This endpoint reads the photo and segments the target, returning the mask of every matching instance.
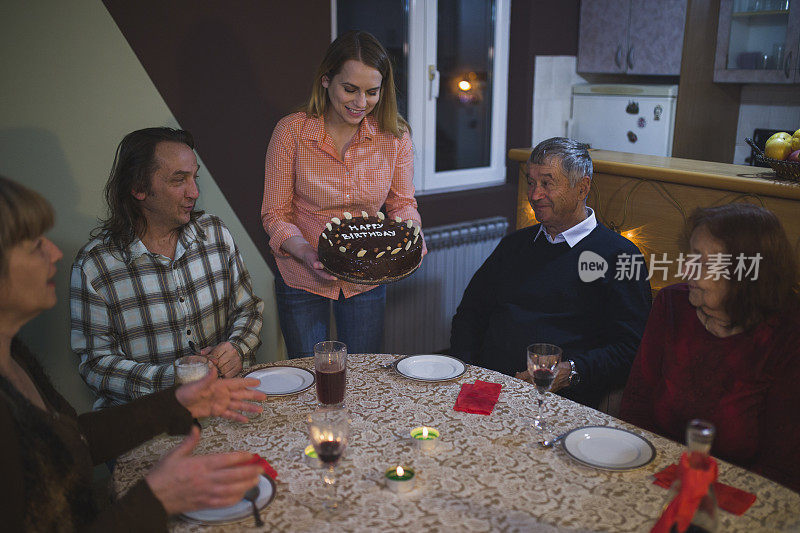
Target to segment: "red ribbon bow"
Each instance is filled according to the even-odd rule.
[[[274,480],[278,477],[277,471],[263,458],[258,454],[254,453],[250,459],[243,464],[257,464],[263,468],[265,474]]]
[[[681,481],[681,490],[669,504],[650,533],[669,533],[673,524],[677,526],[677,531],[681,533],[686,531],[703,497],[707,494],[712,483],[716,480],[718,469],[716,461],[708,456],[702,457],[702,463],[693,468],[690,464],[690,457],[688,453],[684,452],[681,457],[678,467],[678,476]]]

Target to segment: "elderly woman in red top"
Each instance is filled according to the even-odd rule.
[[[275,281],[279,318],[290,358],[312,355],[314,344],[328,337],[330,309],[332,301],[339,340],[345,343],[351,353],[374,353],[381,349],[386,287],[358,285],[338,280],[324,271],[317,255],[317,241],[326,223],[346,211],[374,215],[385,204],[388,215],[421,224],[413,187],[413,150],[408,124],[398,113],[391,62],[386,51],[370,33],[351,31],[340,36],[330,45],[314,79],[311,96],[304,110],[284,117],[275,128],[266,155],[265,185],[261,215],[279,271]]]
[[[800,456],[796,448],[800,438],[800,423],[796,411],[800,401],[800,304],[798,297],[798,266],[795,253],[778,219],[768,210],[749,204],[733,204],[697,210],[687,223],[690,252],[700,257],[696,273],[685,267],[684,275],[690,282],[665,288],[657,295],[624,393],[621,417],[631,423],[682,442],[687,421],[696,418],[711,420],[718,430],[711,453],[800,491]]]

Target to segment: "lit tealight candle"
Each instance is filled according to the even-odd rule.
[[[439,431],[437,429],[425,426],[412,429],[410,433],[412,438],[420,450],[427,451],[431,451],[435,449],[440,435]]]
[[[312,445],[308,445],[305,449],[303,453],[304,460],[311,466],[319,466],[320,462],[317,453]]]
[[[415,483],[415,473],[413,469],[406,467],[398,466],[395,468],[390,468],[385,472],[386,486],[395,493],[404,493],[413,490]]]

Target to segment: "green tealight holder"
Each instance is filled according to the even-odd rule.
[[[421,426],[415,428],[410,431],[411,438],[415,444],[420,450],[428,452],[435,450],[439,441],[440,433],[436,428],[425,426]]]
[[[384,475],[387,488],[396,493],[405,493],[414,489],[416,478],[415,472],[412,468],[406,467],[399,466],[387,469]]]

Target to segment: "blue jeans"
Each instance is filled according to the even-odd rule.
[[[290,359],[313,356],[313,348],[316,343],[330,338],[330,307],[332,303],[338,336],[338,340],[346,344],[348,353],[380,353],[382,343],[386,294],[386,286],[380,286],[350,298],[341,298],[334,300],[288,286],[279,274],[275,276],[275,286],[277,306],[280,324]]]

